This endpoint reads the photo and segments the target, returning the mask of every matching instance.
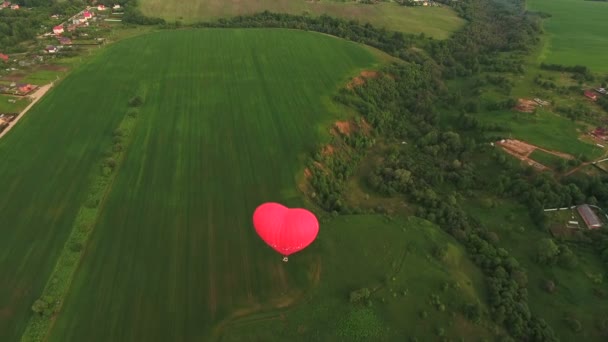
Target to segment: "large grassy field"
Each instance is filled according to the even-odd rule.
[[[488,322],[485,294],[482,274],[466,256],[464,249],[451,237],[429,222],[415,218],[390,220],[382,216],[341,216],[324,225],[315,252],[319,258],[321,267],[320,282],[315,291],[305,298],[305,302],[288,310],[262,312],[228,322],[223,330],[221,341],[405,341],[417,339],[421,341],[440,340],[441,336],[456,341],[462,338],[467,340],[474,336],[476,340],[497,340],[496,334],[501,334],[501,329]],[[465,304],[479,305],[482,317],[476,325],[462,314]],[[369,301],[363,300],[359,303],[349,303],[349,293],[364,288],[370,289],[371,294]],[[437,249],[445,249],[445,254],[441,257],[436,254]],[[437,296],[437,301],[433,302],[433,296]]]
[[[608,15],[608,3],[595,1],[561,0],[531,0],[527,2],[529,10],[541,11],[551,14],[551,18],[545,20],[544,27],[548,35],[548,39],[538,62],[553,63],[567,65],[586,65],[596,72],[608,73],[608,63],[606,57],[608,53],[608,26],[606,22]]]
[[[256,206],[265,201],[280,201],[293,205],[302,205],[295,185],[297,176],[302,172],[303,157],[315,149],[320,139],[327,135],[326,128],[339,114],[336,106],[329,106],[331,95],[363,68],[374,67],[376,59],[370,51],[355,44],[320,34],[280,30],[187,30],[150,34],[117,43],[95,59],[88,74],[69,79],[85,88],[91,78],[115,78],[124,94],[143,88],[147,98],[140,110],[138,125],[79,270],[50,338],[54,341],[93,340],[106,341],[133,340],[141,341],[204,340],[234,317],[287,305],[299,299],[316,280],[321,266],[313,245],[309,250],[292,257],[288,265],[258,238],[251,225],[251,216]],[[92,92],[78,101],[92,102],[103,94]],[[66,102],[50,113],[73,105]],[[120,60],[120,67],[105,62]]]
[[[162,17],[170,21],[180,20],[188,23],[192,22],[213,20],[221,18],[252,14],[266,10],[274,12],[297,14],[307,13],[313,15],[327,14],[333,16],[346,19],[354,19],[363,22],[368,22],[379,27],[384,27],[389,30],[411,33],[424,33],[435,38],[444,39],[464,24],[464,20],[460,18],[448,6],[438,7],[407,7],[392,3],[384,2],[372,5],[353,2],[340,2],[323,0],[316,2],[301,0],[273,0],[251,1],[240,0],[234,1],[210,0],[189,0],[180,2],[161,0],[141,0],[139,5],[144,14],[151,16]]]

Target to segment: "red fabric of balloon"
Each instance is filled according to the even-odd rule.
[[[295,253],[305,248],[315,240],[318,233],[319,227],[318,221],[313,213],[305,209],[297,208],[288,208],[278,203],[269,202],[261,205],[255,210],[253,217],[253,222],[255,229],[258,234],[267,244],[278,252],[285,256]]]

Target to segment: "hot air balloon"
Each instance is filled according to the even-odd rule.
[[[309,210],[298,208],[288,208],[278,203],[270,202],[261,205],[257,207],[253,215],[253,224],[257,233],[265,243],[284,256],[283,261],[288,262],[288,256],[305,248],[313,242],[318,234],[319,226],[317,218]]]

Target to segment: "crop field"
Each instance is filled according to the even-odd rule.
[[[605,292],[608,286],[602,279],[604,268],[597,254],[588,248],[578,244],[566,244],[576,255],[579,264],[570,269],[559,265],[546,265],[538,263],[535,258],[539,241],[544,238],[552,238],[548,231],[541,231],[533,224],[524,207],[511,201],[492,197],[486,198],[470,200],[465,203],[465,209],[491,231],[496,232],[500,240],[499,245],[508,250],[526,270],[529,295],[529,304],[532,313],[546,320],[563,341],[583,340],[588,341],[603,341],[601,326],[608,318],[605,308],[605,299],[595,293]],[[577,333],[568,323],[572,318],[580,322],[582,328]],[[549,280],[554,282],[556,286],[555,292],[551,293],[545,290],[544,285]]]
[[[259,340],[264,341],[334,341],[404,341],[416,337],[421,340],[440,334],[452,340],[474,336],[480,339],[496,340],[494,325],[484,318],[476,325],[462,315],[462,307],[466,304],[479,304],[481,312],[485,312],[485,291],[482,274],[467,258],[464,250],[455,240],[436,226],[424,220],[415,218],[390,220],[380,215],[358,215],[354,216],[341,216],[325,224],[321,232],[318,253],[322,267],[319,286],[308,302],[283,312],[274,311],[252,316],[230,323],[221,341]],[[349,293],[366,288],[371,292],[370,298],[359,303],[349,303]],[[435,254],[438,248],[446,251],[442,259]],[[438,296],[434,303],[432,297]]]
[[[187,23],[212,20],[240,15],[248,15],[266,10],[279,13],[320,15],[325,14],[336,17],[363,22],[368,22],[379,27],[384,27],[389,30],[416,34],[423,33],[428,36],[440,39],[448,38],[450,34],[463,26],[465,21],[457,16],[449,7],[406,7],[390,2],[384,2],[372,5],[353,2],[343,2],[322,0],[314,2],[303,0],[272,0],[250,1],[195,0],[181,1],[178,6],[174,1],[152,0],[143,0],[138,3],[143,13],[149,16],[162,17],[169,21],[181,20]]]
[[[94,72],[97,66],[85,65],[49,93],[5,136],[0,141],[0,212],[2,216],[0,227],[0,341],[12,341],[18,338],[30,315],[30,307],[41,291],[48,279],[49,274],[70,230],[74,217],[83,200],[84,191],[97,162],[102,156],[101,146],[111,143],[111,133],[124,114],[130,88],[122,84],[127,74],[118,60],[103,60],[98,62],[108,68],[117,70],[117,74],[111,76]],[[98,88],[94,95],[86,85],[93,81]]]
[[[497,132],[507,138],[519,139],[538,146],[567,153],[577,157],[584,155],[590,158],[595,158],[602,155],[603,150],[578,138],[586,132],[586,125],[575,123],[568,119],[548,111],[542,110],[538,110],[536,114],[524,113],[503,110],[501,111],[484,112],[477,115],[480,120],[497,124],[506,129],[506,132]]]
[[[547,36],[546,44],[539,58],[539,62],[553,63],[567,65],[585,65],[595,72],[608,73],[608,64],[605,57],[608,53],[608,35],[606,21],[608,17],[608,3],[597,1],[558,0],[531,0],[527,2],[529,10],[545,12],[551,14],[551,18],[545,19],[544,26]]]
[[[251,224],[251,216],[256,206],[265,201],[280,201],[292,206],[302,205],[295,181],[302,171],[304,157],[318,146],[319,140],[327,137],[327,128],[340,114],[335,106],[328,106],[332,94],[363,69],[375,66],[376,59],[370,51],[353,43],[314,33],[282,30],[183,30],[150,34],[116,43],[94,61],[96,70],[77,80],[83,87],[91,78],[120,76],[130,70],[131,78],[116,77],[122,92],[144,88],[145,97],[131,143],[126,153],[73,284],[50,337],[51,341],[106,341],[129,340],[145,341],[204,340],[222,333],[224,325],[240,317],[286,306],[297,301],[318,281],[321,268],[316,245],[292,257],[287,264],[256,235]],[[121,68],[106,67],[107,60],[121,60]],[[91,101],[100,95],[91,93],[87,99]],[[142,59],[155,61],[141,64]]]

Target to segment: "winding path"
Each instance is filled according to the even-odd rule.
[[[43,97],[46,93],[53,85],[52,83],[40,87],[36,92],[28,96],[32,98],[32,102],[24,109],[20,112],[16,119],[12,121],[9,125],[4,131],[0,133],[0,139],[11,130],[17,123],[30,109],[39,99]]]

